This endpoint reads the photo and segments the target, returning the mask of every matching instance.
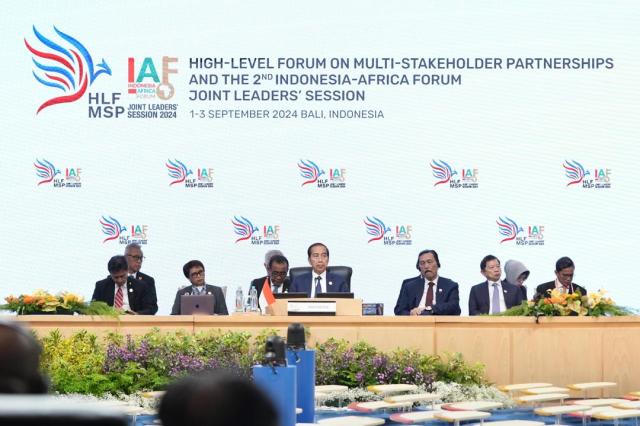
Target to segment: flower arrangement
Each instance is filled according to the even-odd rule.
[[[126,336],[111,334],[101,338],[84,330],[66,338],[57,329],[41,339],[43,353],[41,361],[42,368],[50,376],[54,392],[100,395],[109,394],[132,394],[142,391],[161,390],[177,377],[209,369],[226,369],[246,377],[251,377],[251,366],[261,362],[267,337],[277,332],[269,328],[254,337],[249,333],[214,330],[193,335],[185,332],[162,332],[155,329],[142,336]],[[435,380],[464,382],[464,385],[486,385],[482,366],[465,363],[459,354],[443,357],[421,354],[411,350],[403,350],[387,353],[363,342],[350,344],[343,340],[330,339],[316,345],[316,384],[339,384],[355,387],[386,383],[414,383],[429,387]]]
[[[609,297],[605,297],[606,291],[602,289],[595,293],[590,293],[583,296],[580,292],[568,293],[560,292],[557,288],[549,291],[547,297],[542,298],[537,301],[527,301],[506,311],[495,315],[510,316],[533,316],[537,317],[544,316],[617,316],[632,315],[633,311],[627,308],[616,305],[614,301]]]
[[[55,314],[71,314],[76,313],[94,315],[117,315],[117,311],[103,302],[92,301],[91,303],[85,303],[83,297],[69,292],[62,292],[54,295],[44,290],[38,289],[34,293],[15,296],[11,295],[5,298],[6,304],[0,305],[0,309],[15,312],[19,315],[25,315],[42,313]]]

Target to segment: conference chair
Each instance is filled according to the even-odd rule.
[[[351,289],[351,279],[353,271],[351,267],[345,266],[327,266],[327,272],[341,276],[344,280],[346,284],[347,288],[350,293]],[[289,269],[290,281],[293,282],[295,278],[306,273],[310,273],[312,269],[311,267],[293,267]]]

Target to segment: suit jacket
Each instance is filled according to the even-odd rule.
[[[155,283],[155,279],[150,276],[146,274],[141,272],[137,272],[135,275],[135,279],[142,282],[146,283],[155,301],[156,300],[157,302],[157,297]]]
[[[435,297],[436,302],[432,307],[431,315],[460,315],[461,311],[459,304],[459,288],[457,283],[447,278],[442,277],[438,277],[437,283],[437,293]],[[402,284],[399,296],[394,311],[395,315],[409,315],[411,310],[419,305],[423,295],[425,283],[423,276],[419,276],[414,278],[404,280]],[[424,311],[422,315],[428,315],[429,311]]]
[[[127,280],[127,293],[131,310],[138,314],[147,315],[154,315],[158,309],[156,297],[151,292],[146,284],[128,277]],[[113,307],[114,303],[115,291],[116,284],[109,275],[106,279],[96,282],[91,300],[102,301]]]
[[[490,299],[488,281],[472,286],[469,298],[469,316],[484,314],[488,314],[490,309]],[[505,305],[507,309],[521,304],[523,300],[521,288],[504,280],[501,283]]]
[[[205,284],[205,290],[206,294],[212,294],[214,297],[214,314],[224,315],[228,315],[225,298],[222,288],[214,285]],[[180,315],[181,303],[181,295],[191,295],[193,292],[193,286],[191,285],[177,291],[171,313],[171,315]]]
[[[258,303],[259,308],[260,306],[259,301],[260,295],[262,291],[265,279],[269,278],[266,275],[265,277],[259,278],[252,280],[250,286],[249,291],[253,287],[255,287],[257,291]],[[289,278],[286,278],[280,288],[279,292],[288,292],[290,287],[290,282]]]
[[[291,292],[305,292],[310,297],[312,293],[312,272],[308,272],[295,278],[291,284],[289,290]],[[326,292],[333,292],[348,293],[349,290],[344,279],[339,275],[327,271],[326,276]]]
[[[536,301],[542,298],[544,298],[548,295],[547,291],[555,289],[555,280],[546,283],[540,284],[536,289],[535,299]],[[572,283],[569,289],[569,293],[573,293],[575,291],[580,291],[581,295],[586,295],[587,293],[586,289],[574,283]]]

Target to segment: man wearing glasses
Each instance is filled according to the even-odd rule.
[[[141,272],[140,271],[144,257],[140,244],[134,243],[130,243],[125,248],[125,255],[128,267],[128,274],[134,281],[138,281],[146,284],[156,304],[157,304],[157,297],[156,293],[155,280],[150,276]]]
[[[213,295],[215,303],[214,306],[214,314],[223,315],[228,315],[224,294],[221,287],[213,285],[205,284],[205,269],[203,263],[198,260],[192,260],[183,265],[183,272],[186,278],[190,281],[191,285],[179,290],[178,290],[172,309],[171,315],[181,315],[181,299],[182,295]]]
[[[329,261],[329,250],[323,243],[314,243],[307,250],[309,263],[312,267],[312,271],[301,275],[295,278],[290,287],[290,292],[305,292],[310,297],[316,297],[317,294],[330,292],[331,293],[340,292],[345,293],[349,292],[346,282],[341,276],[328,272],[327,269]]]
[[[255,279],[251,283],[249,290],[253,287],[255,287],[257,291],[258,301],[258,307],[264,308],[260,302],[262,292],[264,287],[268,286],[271,291],[271,294],[284,293],[289,291],[290,283],[287,277],[289,266],[287,258],[278,250],[270,250],[265,255],[265,261],[264,265],[267,272],[267,276]]]

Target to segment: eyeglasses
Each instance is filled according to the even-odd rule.
[[[132,258],[137,261],[139,261],[141,262],[144,258],[145,260],[145,256],[139,255],[127,255],[127,256]]]
[[[275,271],[271,271],[271,275],[274,276],[286,277],[287,273],[287,271],[279,272]]]
[[[201,271],[195,271],[189,274],[191,275],[188,275],[192,278],[198,277],[200,276],[204,276],[204,270],[199,270]]]

